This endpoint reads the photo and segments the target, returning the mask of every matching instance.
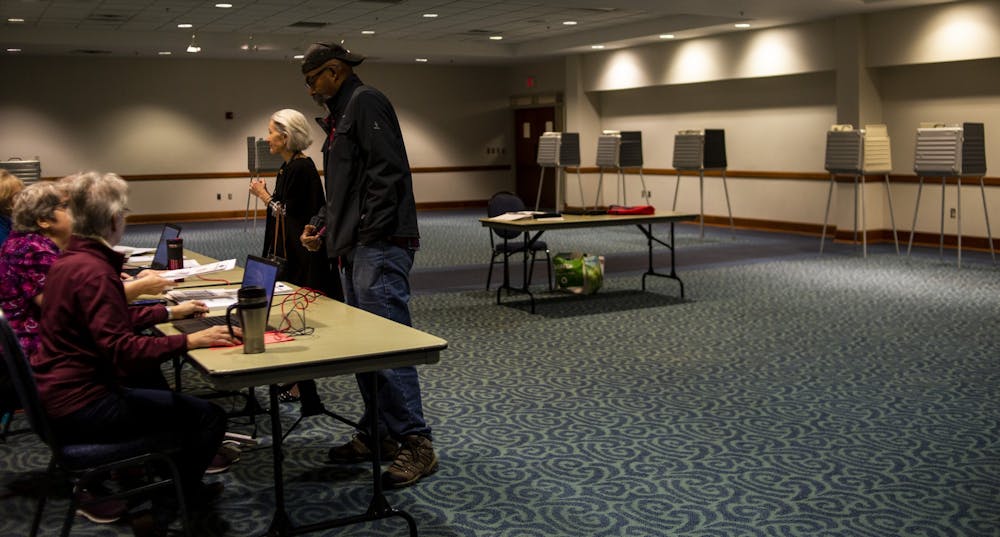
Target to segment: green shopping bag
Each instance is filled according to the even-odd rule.
[[[557,253],[552,260],[556,284],[558,289],[578,294],[592,294],[598,291],[603,284],[604,257],[577,252]]]

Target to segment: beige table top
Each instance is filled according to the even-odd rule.
[[[224,390],[291,382],[305,378],[317,378],[438,362],[440,351],[447,347],[448,341],[322,296],[309,306],[305,313],[306,323],[315,329],[312,335],[294,337],[293,341],[269,344],[263,354],[243,354],[242,347],[198,349],[188,352],[192,363],[203,372],[215,388]],[[165,323],[157,326],[164,334],[177,334],[171,323]],[[278,325],[280,309],[277,305],[272,307],[271,324]]]
[[[651,215],[581,215],[563,214],[561,219],[539,219],[527,218],[510,221],[503,221],[492,218],[479,218],[483,226],[500,229],[507,229],[524,232],[540,230],[577,228],[622,225],[633,225],[657,223],[691,220],[698,218],[699,214],[668,211],[658,211]]]

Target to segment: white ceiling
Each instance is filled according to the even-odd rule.
[[[376,61],[411,62],[420,57],[435,63],[492,63],[590,51],[592,45],[603,45],[608,49],[658,41],[661,34],[670,33],[681,39],[732,31],[736,22],[749,22],[754,29],[847,15],[939,3],[950,0],[449,0],[230,0],[231,9],[217,8],[214,1],[186,0],[0,0],[1,25],[0,54],[156,57],[162,52],[171,52],[170,57],[194,57],[185,51],[194,36],[202,50],[198,57],[291,59],[313,42],[336,40]],[[180,22],[194,25],[191,29],[178,29]],[[503,36],[501,41],[489,40],[490,35]],[[363,35],[362,30],[373,30],[375,35]],[[25,22],[8,22],[12,18],[21,18]],[[423,16],[428,13],[438,14],[434,19]]]

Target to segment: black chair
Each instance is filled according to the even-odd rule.
[[[491,229],[490,234],[491,248],[492,252],[486,288],[488,292],[490,286],[494,264],[503,263],[506,267],[509,259],[512,255],[524,253],[526,240],[512,241],[522,235],[519,231]],[[493,195],[488,202],[487,213],[490,218],[509,212],[514,212],[526,210],[523,200],[511,192],[502,191]],[[529,287],[534,270],[534,265],[537,253],[544,251],[547,261],[548,289],[552,290],[551,258],[549,249],[546,241],[536,240],[530,243],[528,252],[531,259],[525,287]]]
[[[191,537],[186,506],[177,468],[164,449],[172,443],[171,438],[151,437],[118,443],[98,444],[63,444],[53,435],[47,416],[42,407],[31,367],[6,319],[0,310],[0,336],[3,358],[32,429],[50,448],[51,456],[47,471],[49,477],[67,481],[72,490],[61,533],[63,537],[69,535],[79,503],[80,492],[107,479],[112,472],[135,468],[143,469],[142,477],[133,485],[96,498],[92,501],[120,499],[149,494],[162,488],[173,487],[186,536]],[[30,533],[32,537],[37,536],[47,497],[44,492],[39,498]]]

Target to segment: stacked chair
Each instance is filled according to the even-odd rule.
[[[550,168],[555,170],[555,177],[557,192],[559,187],[559,169],[572,166],[576,168],[578,184],[580,190],[581,206],[586,206],[583,195],[582,181],[580,177],[580,156],[579,133],[555,132],[544,132],[539,140],[537,163],[541,168],[541,173],[536,198],[535,211],[539,210],[541,195],[546,169]]]
[[[942,188],[941,223],[939,246],[939,255],[943,256],[945,205],[945,190],[947,177],[957,177],[956,203],[957,231],[957,266],[961,267],[961,243],[962,239],[961,224],[961,189],[962,177],[978,177],[982,196],[990,253],[995,263],[995,258],[984,185],[984,177],[986,173],[984,123],[964,123],[960,125],[952,125],[929,123],[922,123],[918,129],[915,147],[914,169],[919,178],[919,184],[907,252],[908,256],[912,246],[924,177],[940,177]]]
[[[699,176],[700,210],[700,235],[704,238],[704,170],[721,170],[724,189],[731,230],[734,231],[734,222],[732,214],[726,179],[727,162],[726,157],[724,129],[704,129],[702,130],[681,130],[675,136],[673,160],[673,167],[678,172],[672,209],[676,211],[680,180],[682,171],[697,171]]]
[[[5,161],[0,161],[0,169],[4,169],[21,179],[27,185],[41,180],[41,173],[40,162],[37,157],[33,160],[26,160],[16,157],[12,157]]]
[[[637,168],[642,187],[642,195],[648,202],[649,192],[645,183],[642,169],[643,163],[643,155],[641,135],[641,131],[620,131],[606,130],[598,137],[597,161],[596,163],[599,169],[599,180],[597,192],[595,199],[595,207],[600,204],[600,200],[603,193],[603,175],[605,170],[615,170],[618,187],[617,201],[623,205],[627,205],[627,195],[625,185],[625,169],[632,168]]]
[[[858,228],[858,200],[860,191],[862,243],[863,256],[867,258],[867,229],[865,221],[865,205],[864,188],[866,175],[878,174],[884,176],[889,207],[894,242],[897,254],[899,254],[898,238],[895,222],[889,176],[892,167],[890,139],[885,124],[869,124],[862,130],[855,130],[852,125],[832,125],[827,134],[825,168],[830,174],[830,183],[821,237],[820,254],[823,252],[834,186],[838,175],[849,175],[854,177],[854,241],[857,242]]]

